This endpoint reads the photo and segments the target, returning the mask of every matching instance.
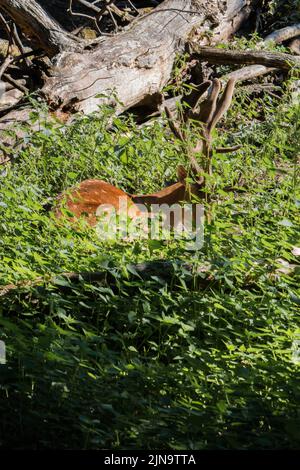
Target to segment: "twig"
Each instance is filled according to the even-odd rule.
[[[8,55],[5,59],[1,66],[0,67],[0,78],[1,80],[2,76],[6,70],[10,65],[13,62],[14,58],[10,55]]]
[[[115,19],[113,14],[110,8],[108,8],[108,11],[111,18],[113,22],[115,27],[115,31],[117,32],[118,30],[118,26]]]
[[[26,55],[25,49],[19,36],[16,26],[14,22],[12,31],[16,44],[18,47],[23,57],[21,58],[24,58],[27,66],[29,69],[32,65],[32,63],[29,57],[29,56]]]
[[[9,75],[5,73],[4,75],[3,73],[3,78],[9,83],[24,93],[28,93],[29,91],[26,87],[21,84],[16,80],[15,80]]]
[[[129,4],[136,13],[139,13],[139,11],[132,2],[133,1],[129,0],[128,1]]]
[[[11,36],[11,30],[8,24],[8,22],[2,14],[0,12],[0,22],[3,24],[4,28],[6,31],[9,41],[9,46],[11,43],[12,34]]]
[[[37,50],[33,50],[26,52],[25,52],[13,58],[13,62],[15,63],[32,56],[40,56],[40,57],[44,56],[44,51],[41,49],[35,49]]]
[[[84,0],[78,0],[79,2],[85,6],[87,6],[86,3],[91,8],[97,13],[96,18],[95,16],[91,16],[83,13],[74,12],[73,9],[73,0],[69,0],[69,6],[68,10],[72,16],[77,16],[89,19],[91,21],[94,23],[96,28],[101,35],[106,35],[106,34],[102,32],[98,24],[99,20],[103,15],[103,14],[107,9],[107,4],[101,9],[92,4],[89,3]],[[111,2],[115,0],[109,0]]]
[[[86,18],[94,22],[95,22],[95,17],[93,17],[89,15],[82,13],[78,13],[73,11],[73,0],[69,0],[69,4],[68,13],[69,11],[72,16],[78,16]]]
[[[98,14],[100,10],[100,8],[99,8],[92,3],[92,4],[85,0],[77,0],[79,3],[92,10]]]

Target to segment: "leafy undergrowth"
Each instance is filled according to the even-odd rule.
[[[298,448],[300,444],[300,373],[297,348],[300,339],[299,290],[299,268],[295,267],[288,273],[277,271],[284,266],[300,264],[295,247],[299,246],[299,195],[297,158],[299,154],[299,104],[290,102],[290,91],[280,101],[274,94],[255,100],[238,90],[236,101],[215,137],[219,146],[241,143],[242,147],[236,154],[216,155],[212,182],[211,223],[206,223],[203,248],[195,252],[186,251],[181,241],[156,242],[139,240],[130,243],[102,240],[83,225],[75,230],[69,223],[58,224],[45,206],[52,203],[59,192],[87,178],[101,178],[131,192],[150,192],[160,188],[175,175],[177,165],[184,158],[179,144],[172,142],[162,122],[139,128],[128,118],[114,118],[111,125],[111,110],[105,108],[93,116],[77,118],[69,128],[41,122],[39,134],[28,133],[26,148],[15,155],[14,164],[2,172],[0,210],[0,282],[2,286],[43,276],[44,283],[12,290],[0,299],[0,339],[6,343],[7,363],[0,366],[0,446],[17,448],[206,449]],[[174,277],[168,283],[159,277],[144,281],[133,272],[128,276],[129,264],[158,259],[182,260],[197,266],[208,266],[215,279],[204,287],[191,283],[184,268],[177,263]],[[46,279],[66,271],[102,271],[110,272],[109,280],[97,283],[81,282],[72,284],[62,277],[51,283]],[[233,186],[233,192],[224,191],[227,186]]]

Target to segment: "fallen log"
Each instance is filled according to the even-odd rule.
[[[53,58],[55,65],[51,71],[51,75],[41,90],[46,101],[52,108],[70,111],[88,113],[98,110],[99,105],[106,103],[115,106],[118,112],[137,105],[158,92],[169,80],[176,54],[183,49],[185,42],[195,34],[205,43],[209,32],[212,41],[216,43],[231,35],[239,28],[242,21],[251,13],[251,9],[257,4],[259,0],[229,0],[225,1],[215,0],[166,0],[147,14],[133,20],[127,28],[115,36],[103,38],[92,50],[86,50],[87,42],[81,41],[68,33],[33,0],[4,0],[0,5],[14,20],[17,24],[39,43]]]
[[[32,0],[1,0],[0,4],[0,8],[8,14],[28,37],[34,38],[37,43],[51,56],[53,56],[63,50],[78,50],[82,47],[78,38],[67,32],[37,3]]]
[[[116,107],[117,111],[122,111],[143,102],[149,97],[159,92],[168,81],[170,77],[176,53],[181,50],[193,29],[198,28],[204,32],[210,30],[213,36],[217,28],[216,36],[221,35],[218,28],[225,29],[232,34],[234,30],[228,21],[228,14],[234,17],[237,13],[227,6],[220,10],[220,2],[213,0],[207,2],[192,0],[165,0],[161,5],[148,14],[132,22],[128,29],[113,37],[105,39],[92,53],[63,53],[56,59],[56,67],[53,71],[53,75],[47,82],[42,91],[48,103],[55,108],[59,108],[89,113],[97,110],[99,105],[107,103]],[[237,11],[254,2],[248,1],[234,1]],[[214,15],[214,23],[210,19],[210,15]]]
[[[299,35],[300,35],[300,23],[283,28],[282,28],[273,32],[266,37],[265,42],[272,41],[276,43],[277,44],[284,42]]]

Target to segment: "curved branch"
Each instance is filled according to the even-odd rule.
[[[297,36],[300,35],[300,23],[294,25],[292,25],[278,30],[273,32],[266,37],[264,41],[265,42],[269,41],[273,41],[277,44],[281,43]]]
[[[51,57],[58,53],[66,50],[71,51],[82,49],[83,45],[82,41],[66,31],[34,0],[0,0],[0,8],[10,16],[26,35],[36,40],[41,48],[43,48]]]

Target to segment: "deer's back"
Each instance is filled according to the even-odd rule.
[[[56,217],[62,217],[61,207],[65,208],[73,214],[75,220],[83,215],[91,227],[96,224],[97,220],[96,214],[100,206],[109,210],[109,207],[114,208],[118,215],[123,210],[128,210],[128,216],[133,217],[140,216],[140,212],[129,196],[122,190],[102,180],[84,180],[76,188],[63,192],[58,197],[58,206],[55,212]]]

